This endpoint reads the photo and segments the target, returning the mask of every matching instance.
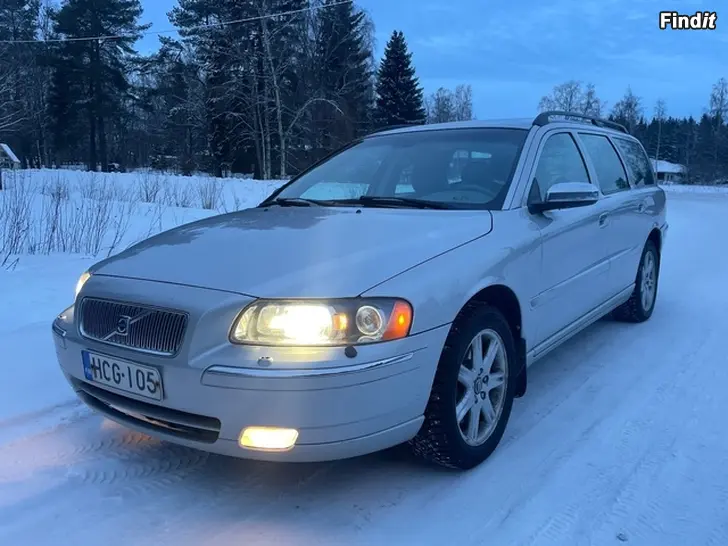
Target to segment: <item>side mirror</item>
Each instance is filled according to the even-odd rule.
[[[592,205],[598,202],[599,198],[599,191],[593,184],[582,182],[568,182],[555,184],[547,190],[545,200],[542,202],[533,203],[529,204],[529,211],[533,213],[539,213],[550,210],[556,210],[574,208]]]

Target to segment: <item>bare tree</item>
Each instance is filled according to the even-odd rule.
[[[441,87],[434,93],[425,99],[425,104],[427,111],[427,118],[429,123],[440,123],[454,121],[455,115],[454,97],[451,91],[445,88]]]
[[[719,168],[719,151],[722,146],[722,140],[724,137],[722,129],[728,117],[728,82],[725,78],[721,78],[713,85],[709,103],[709,112],[713,120],[714,134],[713,144],[714,142],[713,157],[714,169],[717,174]]]
[[[425,98],[425,105],[427,112],[427,123],[439,123],[455,121],[467,121],[473,119],[472,89],[470,85],[461,85],[456,87],[454,92],[441,86],[436,92]]]
[[[625,125],[630,133],[633,133],[643,114],[643,110],[641,98],[636,95],[632,92],[631,87],[628,87],[624,97],[617,102],[612,110],[612,114],[616,120]]]
[[[472,89],[471,85],[460,84],[455,88],[454,97],[454,103],[455,117],[456,121],[468,121],[474,119]]]
[[[728,119],[728,81],[724,78],[720,78],[713,86],[710,98],[710,114],[715,118],[718,123],[725,123]]]
[[[606,107],[606,103],[602,101],[598,98],[594,84],[588,83],[582,99],[581,112],[586,115],[591,115],[597,117],[602,117],[602,110]]]
[[[15,79],[10,71],[6,69],[0,72],[0,132],[8,132],[15,126],[24,121],[23,117],[17,110],[17,103],[14,96],[15,84]]]
[[[606,105],[603,101],[598,98],[594,84],[588,83],[585,88],[581,82],[577,80],[570,80],[554,87],[550,94],[542,97],[539,103],[539,111],[557,110],[600,117]]]
[[[260,18],[256,31],[244,36],[234,35],[237,30],[231,27],[227,35],[214,41],[213,55],[221,59],[227,77],[220,92],[224,106],[217,115],[232,119],[231,134],[242,135],[254,146],[261,176],[266,179],[274,177],[274,170],[281,177],[287,176],[291,141],[304,122],[309,121],[309,114],[313,104],[326,103],[335,111],[342,114],[335,97],[325,96],[321,82],[312,83],[307,71],[311,67],[301,59],[313,60],[314,50],[293,51],[294,46],[287,44],[290,36],[302,48],[310,47],[316,21],[311,12],[277,17],[264,17],[276,14],[270,0],[256,0],[256,13]],[[300,81],[309,81],[305,97],[293,97],[289,82],[292,74]],[[274,151],[278,154],[278,169],[273,168]]]

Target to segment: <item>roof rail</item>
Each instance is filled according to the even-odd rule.
[[[590,123],[596,126],[609,128],[617,130],[626,134],[629,134],[628,130],[621,124],[593,116],[571,112],[563,111],[546,111],[537,115],[532,124],[540,127],[553,122],[549,119],[553,116],[561,116],[569,118],[577,118]]]
[[[394,130],[413,127],[417,127],[423,125],[422,123],[412,123],[408,124],[404,124],[392,125],[380,128],[373,131],[367,135],[372,135],[392,130]]]

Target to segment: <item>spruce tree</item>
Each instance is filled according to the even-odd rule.
[[[69,39],[57,45],[53,62],[55,70],[50,108],[50,112],[53,117],[57,143],[63,142],[68,137],[64,129],[66,116],[82,125],[87,135],[88,164],[89,170],[96,170],[99,162],[103,171],[108,171],[109,163],[108,139],[109,122],[119,119],[130,85],[128,77],[132,63],[139,58],[133,44],[149,26],[137,24],[142,12],[140,0],[66,0],[59,11],[54,13],[55,31],[60,37]],[[114,38],[100,38],[105,36],[114,36]]]
[[[411,56],[404,35],[401,31],[394,31],[386,46],[383,58],[378,73],[375,119],[378,126],[383,127],[395,125],[420,124],[424,123],[426,119],[426,114],[423,91],[416,76]]]
[[[319,93],[322,100],[316,102],[312,111],[315,147],[325,150],[334,149],[370,130],[374,91],[373,54],[369,33],[371,26],[365,13],[352,4],[332,5],[334,0],[326,0],[323,6],[329,6],[320,11],[320,31],[316,38],[316,47],[312,69],[318,89],[313,92]]]
[[[17,44],[0,44],[0,141],[9,143],[26,167],[32,159],[32,155],[38,151],[42,139],[38,120],[42,119],[43,83],[40,79],[43,75],[40,66],[41,57],[39,44],[19,43]],[[39,31],[40,5],[39,0],[2,0],[0,4],[0,40],[21,40],[25,41],[37,39]]]
[[[695,157],[695,162],[692,168],[693,175],[699,183],[708,184],[712,182],[717,176],[714,158],[714,151],[716,147],[715,130],[715,119],[709,114],[704,112],[697,127],[697,140],[698,152]]]

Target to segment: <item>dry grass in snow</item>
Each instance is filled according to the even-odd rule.
[[[106,174],[57,170],[22,170],[4,174],[4,190],[0,192],[0,266],[12,267],[21,255],[63,253],[98,257],[111,255],[142,239],[178,225],[216,214],[249,208],[258,204],[283,182],[277,181],[264,181],[173,176],[150,172],[129,174],[121,173]]]

